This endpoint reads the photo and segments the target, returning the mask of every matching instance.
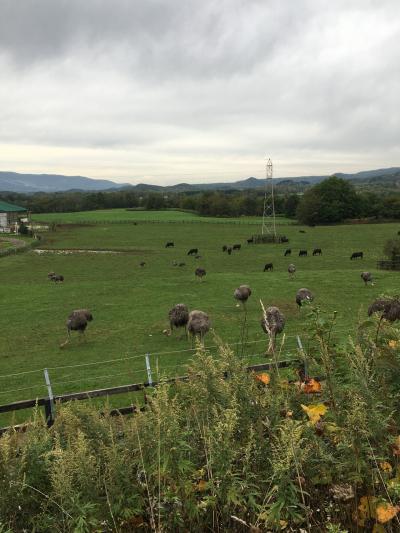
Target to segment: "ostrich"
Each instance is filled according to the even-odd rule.
[[[400,319],[400,299],[397,295],[396,297],[382,297],[377,299],[369,306],[368,311],[368,316],[370,316],[374,313],[378,312],[382,312],[378,325],[377,329],[375,342],[377,342],[380,328],[382,320],[384,319],[390,322],[394,322]]]
[[[361,275],[361,277],[365,284],[366,287],[370,281],[371,285],[374,285],[372,276],[370,272],[362,272]]]
[[[296,268],[294,264],[289,264],[288,268],[289,278],[293,278],[296,271]]]
[[[276,336],[283,331],[285,324],[285,319],[284,315],[280,311],[278,307],[272,306],[265,309],[260,299],[260,301],[263,311],[263,315],[261,321],[261,326],[263,330],[269,337],[269,343],[267,353],[270,354],[275,352],[276,340]]]
[[[177,329],[181,327],[186,327],[189,317],[189,312],[187,306],[181,303],[177,304],[169,311],[168,316],[170,324],[170,330],[172,334],[173,328]]]
[[[53,274],[50,279],[50,280],[56,282],[54,283],[63,282],[64,280],[64,276],[62,275]]]
[[[311,291],[305,288],[302,288],[297,291],[296,296],[296,302],[300,309],[304,301],[309,302],[313,301],[314,297],[314,296]]]
[[[187,327],[188,333],[192,335],[192,337],[199,336],[202,343],[204,337],[210,328],[210,320],[207,314],[202,311],[198,310],[194,310],[189,313],[189,315]]]
[[[74,310],[69,316],[66,323],[68,336],[66,341],[61,345],[61,347],[65,346],[70,340],[71,331],[78,331],[83,335],[89,322],[93,320],[92,313],[87,309],[80,309],[78,310]]]
[[[140,262],[139,266],[142,267],[144,267],[146,264],[147,263],[143,261],[141,262]]]
[[[385,319],[390,322],[393,322],[400,319],[400,297],[388,297],[386,298],[378,298],[369,306],[368,311],[368,316],[370,316],[376,312],[382,312],[381,319]]]
[[[245,285],[240,285],[234,292],[234,298],[240,302],[241,302],[245,309],[246,303],[252,292],[249,286]],[[236,305],[239,306],[239,304]]]
[[[206,270],[203,268],[196,268],[195,272],[195,276],[199,278],[201,283],[203,277],[206,275]]]

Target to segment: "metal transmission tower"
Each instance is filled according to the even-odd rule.
[[[261,231],[262,235],[271,235],[275,241],[276,237],[277,239],[276,228],[275,213],[274,196],[273,173],[273,165],[271,159],[269,158],[266,164],[266,178],[263,210],[262,227]]]

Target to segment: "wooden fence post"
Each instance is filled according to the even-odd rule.
[[[44,374],[45,380],[48,391],[48,398],[45,404],[45,413],[46,421],[49,428],[54,424],[55,416],[54,396],[53,395],[52,388],[49,375],[47,368],[44,368]]]
[[[307,365],[306,356],[301,340],[299,335],[296,336],[299,350],[303,358],[304,364],[303,362],[304,372],[304,377],[306,378],[308,375],[308,370]]]
[[[146,367],[148,378],[148,382],[150,386],[153,384],[151,371],[150,360],[149,355],[151,354],[146,354],[145,357],[146,363]]]

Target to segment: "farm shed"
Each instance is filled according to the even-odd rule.
[[[18,232],[18,225],[21,219],[26,220],[30,217],[26,208],[25,208],[0,200],[0,232],[6,233],[11,232]]]

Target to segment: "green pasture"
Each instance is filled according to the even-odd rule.
[[[66,224],[89,223],[119,223],[123,222],[127,223],[134,222],[173,222],[194,223],[198,222],[203,223],[208,222],[225,224],[241,223],[257,225],[261,223],[261,219],[257,217],[248,217],[244,216],[235,218],[213,217],[205,217],[189,211],[167,210],[154,211],[119,209],[109,209],[107,210],[100,210],[66,213],[59,213],[37,214],[33,215],[33,220],[37,222],[41,222]],[[286,218],[282,216],[277,218],[279,224],[292,224],[293,220]]]
[[[214,329],[206,338],[206,346],[213,352],[218,338],[227,343],[239,343],[244,339],[249,342],[238,350],[253,363],[263,360],[268,340],[260,328],[260,297],[266,305],[277,305],[286,316],[285,343],[281,357],[293,357],[296,353],[296,334],[300,335],[306,348],[308,344],[306,309],[299,312],[295,303],[295,292],[303,286],[315,292],[315,303],[330,315],[337,310],[337,324],[334,335],[337,341],[345,339],[361,316],[365,318],[367,305],[379,294],[397,292],[400,273],[375,270],[384,242],[397,234],[398,224],[354,225],[308,228],[292,225],[285,226],[284,232],[290,240],[288,245],[248,245],[245,240],[255,232],[254,224],[220,224],[203,218],[196,224],[163,222],[153,213],[159,223],[118,224],[66,225],[44,235],[40,250],[0,259],[0,404],[45,395],[42,368],[49,368],[55,394],[140,382],[146,378],[144,354],[149,353],[154,377],[180,375],[183,371],[183,366],[191,357],[191,345],[180,331],[168,337],[162,331],[168,327],[167,312],[175,303],[184,302],[192,309],[201,309],[210,315]],[[70,344],[61,350],[60,345],[66,338],[65,320],[72,310],[85,307],[91,309],[94,317],[83,340],[75,333]],[[233,300],[233,290],[241,284],[249,284],[253,292],[247,306],[247,315]],[[376,278],[375,286],[364,287],[359,274],[364,270],[370,270]],[[323,256],[298,258],[298,250],[303,247],[311,254],[314,247],[322,248]],[[221,251],[223,244],[242,243],[242,249],[229,256]],[[55,284],[47,280],[49,270],[65,276],[64,284]],[[203,282],[195,279],[194,271],[197,266],[205,267],[207,274]],[[287,267],[291,261],[297,266],[297,272],[293,281],[288,278]],[[351,252],[361,250],[366,254],[363,260],[350,261]],[[202,259],[187,256],[188,248],[198,247]],[[129,398],[112,397],[112,404],[129,405]],[[273,262],[275,271],[263,273],[266,262]],[[291,258],[282,256],[286,247],[293,249]],[[175,241],[175,248],[165,249],[165,242]],[[121,253],[88,253],[91,249]],[[187,264],[182,267],[172,266],[173,260]],[[169,216],[188,215],[180,212],[168,212]],[[15,416],[17,421],[27,414],[22,411]],[[0,420],[0,426],[9,421],[4,415]],[[41,216],[41,220],[49,220],[50,215]]]

